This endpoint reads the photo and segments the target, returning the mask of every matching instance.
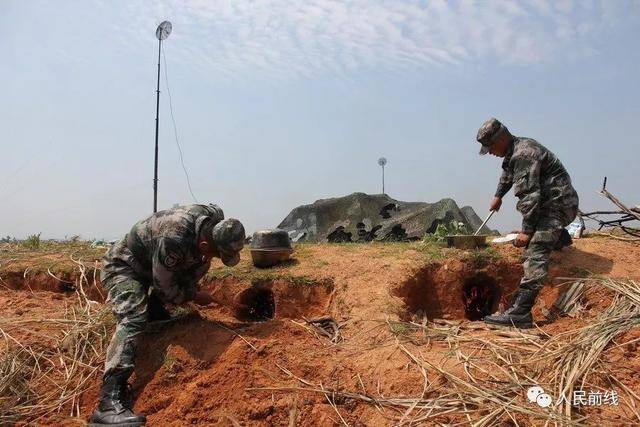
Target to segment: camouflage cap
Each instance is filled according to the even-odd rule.
[[[496,137],[508,130],[502,123],[495,118],[491,118],[482,125],[478,131],[476,139],[482,144],[479,154],[483,155],[489,152],[489,148],[494,142]]]
[[[239,254],[244,245],[245,235],[245,231],[243,225],[239,220],[232,218],[228,218],[215,225],[212,231],[212,237],[223,263],[228,266],[236,265],[240,259]]]

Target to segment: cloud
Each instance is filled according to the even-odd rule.
[[[519,2],[478,0],[381,1],[363,0],[340,1],[330,0],[266,0],[238,1],[185,0],[157,3],[149,10],[149,2],[129,3],[126,16],[139,22],[127,22],[127,28],[135,28],[135,37],[126,36],[129,41],[149,32],[149,28],[166,18],[173,22],[175,43],[181,42],[179,52],[173,52],[206,73],[232,77],[263,74],[270,77],[302,78],[325,73],[347,74],[367,69],[400,70],[408,68],[453,67],[471,63],[496,63],[519,66],[549,62],[577,53],[594,54],[598,34],[630,14],[637,18],[637,8],[633,3],[589,0],[524,0]]]

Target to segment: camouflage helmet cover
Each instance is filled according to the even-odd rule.
[[[500,135],[504,132],[508,130],[502,123],[495,118],[491,118],[482,125],[478,131],[476,139],[482,144],[482,146],[479,154],[484,155],[489,151],[489,147],[495,142],[495,138]]]
[[[212,234],[212,238],[220,255],[222,262],[228,266],[232,266],[238,263],[240,258],[239,254],[244,245],[245,235],[245,230],[242,224],[239,220],[233,218],[229,218],[221,221],[213,227]]]

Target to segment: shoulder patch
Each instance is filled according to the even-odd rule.
[[[164,265],[169,268],[173,268],[178,265],[182,262],[182,255],[176,252],[171,252],[167,253],[164,259]]]

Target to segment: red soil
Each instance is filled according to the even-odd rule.
[[[470,261],[462,251],[448,251],[445,260],[428,263],[417,248],[389,249],[383,245],[306,246],[298,261],[284,270],[293,277],[308,277],[312,282],[302,283],[284,279],[267,280],[252,285],[271,292],[275,305],[272,320],[253,322],[240,319],[239,303],[246,305],[252,299],[241,295],[252,286],[249,280],[226,278],[202,284],[213,297],[213,303],[198,309],[199,314],[145,334],[139,350],[139,362],[132,382],[136,410],[147,414],[150,425],[337,425],[338,416],[323,394],[292,390],[265,390],[270,387],[297,387],[301,385],[292,375],[329,389],[366,391],[387,396],[418,396],[422,389],[422,374],[399,349],[387,328],[386,320],[411,319],[419,314],[463,321],[467,316],[463,292],[478,283],[490,283],[499,290],[490,307],[496,309],[504,305],[517,286],[521,269],[518,249],[506,246],[498,249],[505,258],[501,262]],[[607,239],[591,238],[577,241],[575,245],[554,255],[551,278],[581,275],[588,272],[611,277],[640,279],[640,246]],[[59,316],[75,296],[64,293],[65,287],[45,273],[19,281],[18,274],[0,271],[6,290],[0,291],[0,313],[6,317]],[[640,385],[633,373],[640,369],[637,341],[607,350],[603,357],[606,361],[621,366],[619,378],[640,395]],[[358,401],[336,399],[340,414],[351,425],[390,425],[390,421],[372,406]],[[578,328],[609,304],[611,298],[606,292],[587,294],[588,307],[582,318],[561,318],[553,323],[540,325],[542,330],[551,334]],[[332,345],[325,339],[316,337],[305,327],[302,318],[329,315],[344,323],[342,344]],[[434,345],[427,348],[407,343],[406,348],[439,365],[442,361],[453,371],[461,369],[447,347]],[[54,346],[53,331],[41,324],[28,333],[21,331],[18,336],[22,342]],[[533,315],[540,320],[540,306],[550,307],[563,288],[551,286],[557,281],[551,281],[541,294]],[[96,378],[82,399],[81,414],[88,418],[96,404],[100,379]],[[638,329],[617,338],[616,343],[624,343],[640,337]],[[465,421],[464,417],[453,414],[440,418],[441,423]],[[631,417],[622,406],[607,415],[611,417]],[[51,423],[72,424],[80,421],[53,417]],[[430,381],[440,381],[437,374],[429,372]],[[65,281],[74,282],[74,277],[64,277]],[[99,300],[99,291],[90,294]]]

